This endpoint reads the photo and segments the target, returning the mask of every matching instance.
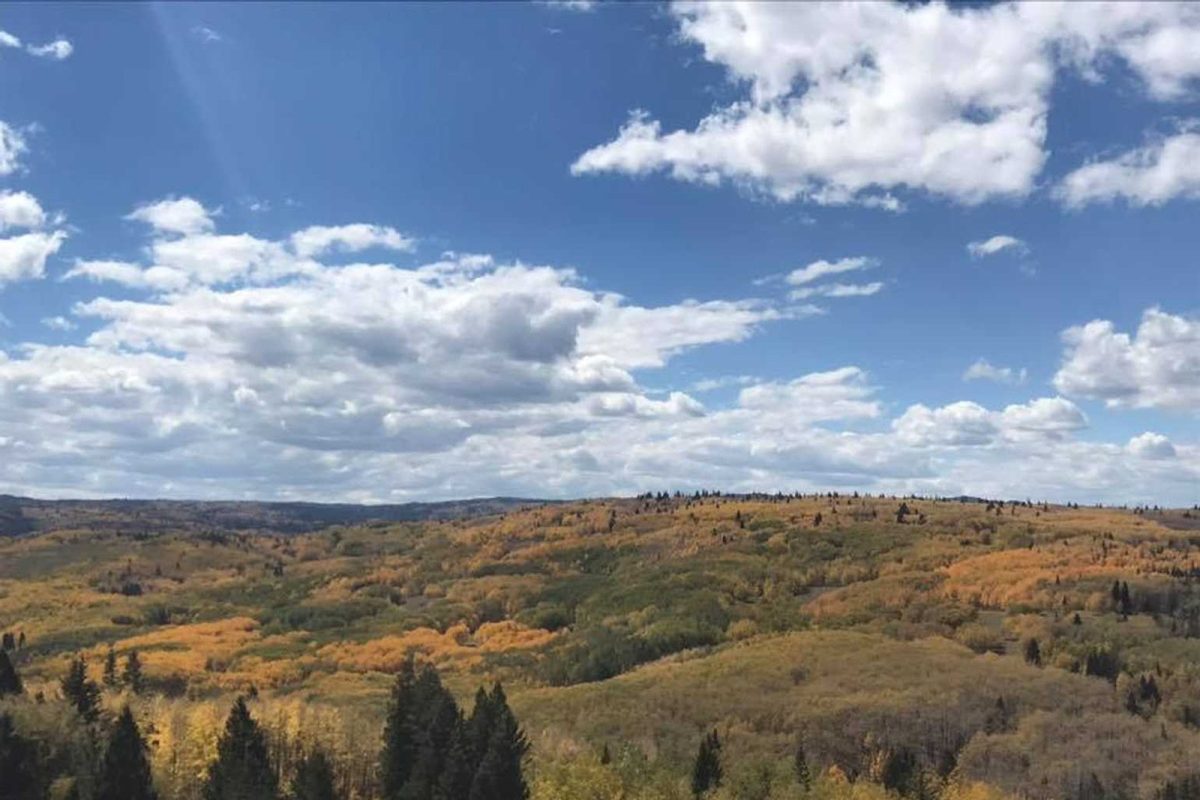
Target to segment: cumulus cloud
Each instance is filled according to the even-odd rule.
[[[962,377],[963,381],[984,380],[1007,384],[1023,384],[1027,378],[1027,372],[1025,368],[1016,369],[1009,367],[1001,367],[993,365],[985,359],[980,358],[967,368]]]
[[[984,240],[971,242],[967,245],[967,249],[972,258],[980,258],[996,254],[1005,251],[1012,251],[1020,253],[1028,252],[1027,246],[1021,239],[1008,235],[996,235]]]
[[[29,193],[21,191],[0,191],[0,231],[12,228],[40,228],[47,220],[46,215],[37,199]]]
[[[59,250],[68,235],[62,231],[36,232],[0,239],[0,285],[22,280],[41,278],[45,273],[45,266],[48,258]]]
[[[1138,457],[1149,459],[1170,459],[1176,456],[1175,448],[1168,438],[1160,434],[1152,432],[1146,432],[1130,439],[1127,445],[1128,452]]]
[[[26,342],[0,353],[0,435],[7,441],[0,491],[379,501],[492,494],[564,496],[634,492],[652,487],[754,490],[844,488],[1064,498],[1116,497],[1163,502],[1193,493],[1200,455],[1194,443],[1175,443],[1175,459],[1129,457],[1139,445],[1080,443],[1072,435],[1087,422],[1079,408],[1063,398],[1043,398],[993,411],[972,403],[912,407],[890,422],[878,388],[863,369],[848,365],[780,379],[737,378],[738,396],[728,405],[708,407],[688,393],[651,390],[682,353],[747,340],[764,326],[789,318],[790,311],[761,300],[707,300],[648,307],[590,286],[571,270],[457,253],[411,268],[382,263],[333,265],[295,254],[290,235],[274,242],[212,229],[187,235],[153,228],[142,260],[77,262],[77,277],[118,282],[121,292],[76,303],[69,318],[45,320],[54,331],[79,321],[87,338],[67,344]],[[226,266],[198,265],[215,239],[246,250]],[[273,278],[259,280],[273,259],[281,259]]]
[[[413,251],[415,244],[415,240],[400,233],[391,227],[363,224],[352,224],[340,226],[312,226],[292,235],[291,240],[293,248],[299,256],[308,257],[324,254],[332,251],[357,252],[374,247],[396,251]]]
[[[1134,4],[1118,7],[1081,3],[1003,3],[965,8],[936,3],[747,3],[681,2],[671,6],[683,39],[700,47],[706,60],[722,67],[747,91],[743,98],[713,112],[692,129],[667,130],[645,111],[635,111],[613,140],[586,151],[572,165],[573,174],[613,172],[637,175],[664,172],[676,179],[710,185],[727,182],[784,201],[801,200],[824,204],[858,203],[898,209],[897,190],[921,191],[965,204],[1024,196],[1033,190],[1046,160],[1045,144],[1051,93],[1057,73],[1070,68],[1089,80],[1102,81],[1110,62],[1123,62],[1152,99],[1180,98],[1200,72],[1200,13],[1190,4]]]
[[[213,212],[205,208],[199,201],[189,197],[169,198],[140,206],[128,215],[126,219],[144,222],[160,233],[171,234],[191,235],[209,232],[214,228]]]
[[[1184,410],[1200,410],[1200,321],[1169,313],[1153,308],[1145,311],[1135,335],[1119,332],[1111,321],[1097,320],[1067,329],[1062,336],[1065,347],[1063,361],[1053,380],[1055,387],[1064,394],[1102,400],[1109,406],[1144,408],[1154,407]]]
[[[1069,208],[1078,208],[1093,203],[1102,203],[1123,200],[1134,206],[1156,206],[1176,198],[1197,199],[1200,195],[1200,133],[1182,132],[1120,155],[1112,159],[1095,161],[1070,172],[1056,188],[1056,196]]]
[[[1086,427],[1088,419],[1079,408],[1063,397],[1035,399],[1025,404],[1012,404],[999,411],[991,411],[974,402],[962,401],[936,408],[930,408],[922,404],[912,406],[893,422],[893,429],[901,440],[914,446],[986,446],[1015,441],[1040,441],[1060,439],[1068,434]]]

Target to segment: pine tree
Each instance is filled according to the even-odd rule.
[[[250,714],[244,698],[237,698],[226,723],[225,730],[218,743],[218,757],[210,768],[202,795],[205,800],[278,800],[278,791],[276,777],[269,760],[265,736]]]
[[[323,751],[317,750],[304,757],[299,765],[291,783],[291,800],[336,800],[332,767]]]
[[[96,683],[88,679],[86,665],[82,657],[78,657],[72,661],[67,674],[61,682],[61,686],[64,697],[73,705],[80,716],[85,722],[92,723],[98,719],[99,711],[100,690]]]
[[[110,735],[100,772],[96,800],[158,800],[153,787],[149,763],[147,759],[147,748],[130,709],[127,705],[119,717]]]
[[[702,739],[694,764],[691,785],[693,794],[697,799],[703,796],[720,785],[723,775],[723,769],[720,757],[721,746],[717,732],[713,730]]]
[[[122,675],[122,681],[126,687],[135,694],[139,694],[143,691],[144,685],[139,655],[136,650],[131,650],[126,657],[126,661]]]
[[[806,790],[810,788],[812,779],[811,772],[807,762],[806,754],[802,745],[798,745],[794,757],[793,767],[796,778],[799,785]]]
[[[444,766],[434,796],[438,800],[461,800],[469,796],[476,768],[474,753],[469,741],[467,725],[465,721],[456,726],[452,733],[445,758]]]
[[[106,654],[103,673],[103,683],[109,687],[114,687],[118,684],[116,666],[117,661],[115,651],[110,644]]]
[[[1041,657],[1040,646],[1036,638],[1031,638],[1025,643],[1024,654],[1024,659],[1027,664],[1040,667],[1042,662]]]
[[[480,761],[471,785],[468,800],[525,800],[530,794],[523,776],[523,760],[529,749],[529,742],[509,706],[501,685],[497,683],[488,697],[492,725],[486,748]]]
[[[23,691],[23,684],[6,651],[0,650],[0,698],[11,695],[20,695]]]
[[[383,736],[384,740],[380,763],[380,778],[384,800],[397,800],[411,773],[416,754],[415,731],[410,716],[415,696],[416,675],[414,661],[409,657],[401,667],[392,690]]]
[[[44,783],[40,770],[37,749],[34,743],[21,736],[16,732],[11,716],[7,714],[0,714],[0,796],[7,800],[41,800],[45,796]]]

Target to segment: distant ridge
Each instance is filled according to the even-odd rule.
[[[375,522],[404,522],[453,519],[501,514],[511,510],[554,502],[530,498],[494,497],[435,502],[412,502],[400,504],[365,504],[300,502],[153,500],[108,499],[104,500],[48,500],[0,494],[0,536],[13,536],[37,531],[70,529],[76,527],[150,533],[163,529],[209,531],[271,531],[283,533],[303,533],[331,526]]]

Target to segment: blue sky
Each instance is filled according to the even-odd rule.
[[[55,496],[107,495],[398,500],[501,493],[565,497],[664,488],[908,491],[1189,504],[1200,498],[1200,283],[1194,259],[1200,178],[1200,6],[999,5],[971,8],[798,4],[176,4],[16,4],[0,15],[0,351],[0,490]]]

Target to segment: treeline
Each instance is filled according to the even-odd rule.
[[[238,696],[229,712],[209,763],[199,776],[201,800],[348,800],[369,797],[385,800],[527,800],[529,793],[523,766],[530,746],[498,683],[489,691],[479,688],[470,714],[465,714],[431,665],[418,668],[410,658],[398,673],[392,690],[375,773],[367,785],[339,786],[335,756],[315,744],[285,760],[252,714],[250,698]],[[70,709],[65,725],[37,735],[20,731],[12,710],[0,704],[0,800],[174,800],[174,796],[155,785],[147,734],[159,733],[141,726],[127,703],[115,716],[103,711],[101,684],[89,679],[84,659],[76,658],[59,686],[63,704]],[[7,653],[0,649],[0,701],[22,697],[25,688]],[[50,705],[42,695],[32,701],[34,705]]]

